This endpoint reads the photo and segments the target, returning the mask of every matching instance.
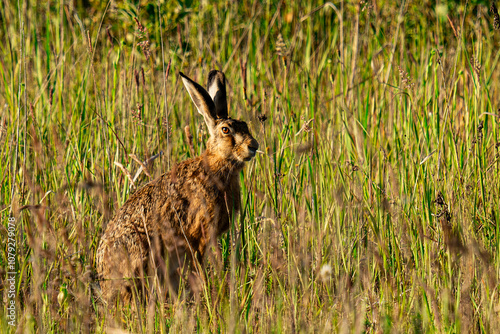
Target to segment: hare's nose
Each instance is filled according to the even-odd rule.
[[[248,147],[249,151],[252,156],[252,157],[256,155],[257,149],[258,148],[252,147]]]
[[[248,146],[249,150],[256,152],[258,150],[259,146],[258,142],[253,138],[252,139]]]

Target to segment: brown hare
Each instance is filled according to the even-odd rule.
[[[179,163],[173,169],[147,184],[129,198],[109,223],[101,239],[96,256],[96,263],[103,300],[110,302],[119,297],[125,302],[130,300],[135,291],[143,295],[143,290],[150,289],[152,278],[157,277],[168,286],[170,293],[176,294],[184,268],[191,268],[188,275],[193,275],[194,262],[202,259],[210,241],[228,230],[231,218],[240,208],[240,195],[239,174],[245,163],[254,157],[259,146],[257,141],[252,136],[245,122],[229,118],[226,97],[225,77],[222,72],[213,70],[209,74],[207,87],[208,91],[181,73],[182,80],[199,113],[203,115],[210,134],[205,151],[202,155]]]

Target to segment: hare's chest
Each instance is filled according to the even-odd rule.
[[[192,198],[186,217],[186,225],[189,226],[189,233],[192,239],[208,239],[219,236],[229,229],[231,219],[238,206],[234,201],[234,196],[229,196],[226,194],[214,191],[209,193],[200,192]]]
[[[225,232],[229,229],[232,220],[236,219],[236,214],[240,209],[241,204],[240,201],[240,197],[239,188],[237,189],[229,189],[221,194],[218,203],[221,205],[218,205],[218,209],[217,234],[218,236]]]

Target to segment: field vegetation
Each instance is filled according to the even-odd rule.
[[[6,1],[0,2],[0,236],[0,293],[2,300],[0,332],[209,332],[214,333],[237,332],[493,332],[500,327],[500,54],[500,16],[485,1],[391,1],[383,0],[324,3],[320,1],[109,1]],[[205,82],[211,68],[226,72],[230,114],[247,122],[262,151],[242,172],[242,211],[227,234],[210,247],[203,269],[206,280],[199,295],[135,305],[101,305],[94,258],[102,232],[114,213],[136,189],[169,170],[177,162],[202,153],[209,134],[180,80],[179,70],[199,82]],[[15,280],[16,326],[8,324],[8,258],[14,252],[17,275]],[[15,251],[7,247],[10,220],[15,219]]]

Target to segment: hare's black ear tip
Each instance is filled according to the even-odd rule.
[[[219,76],[223,78],[225,77],[224,73],[222,71],[216,70],[211,70],[208,75],[209,81],[213,80],[214,77]]]
[[[180,72],[178,72],[181,78],[185,85],[187,83],[192,83],[192,80],[183,73],[179,71]]]
[[[208,75],[208,81],[209,83],[213,81],[214,77],[217,75],[218,71],[216,70],[211,70]]]

